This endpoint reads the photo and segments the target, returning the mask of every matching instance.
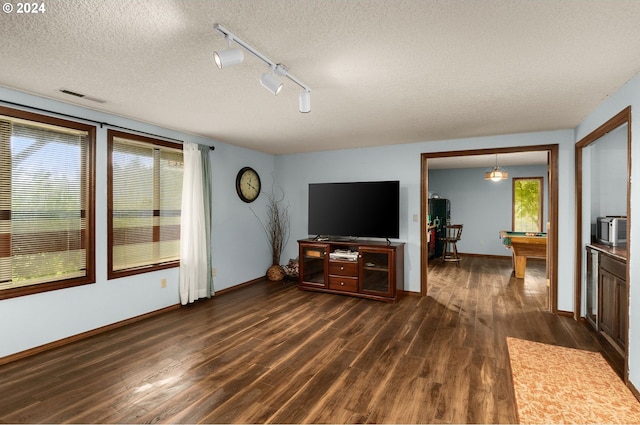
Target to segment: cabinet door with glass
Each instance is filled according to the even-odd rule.
[[[390,249],[386,249],[365,247],[361,247],[359,260],[360,268],[360,292],[372,295],[378,295],[386,297],[391,297],[395,296],[395,286],[392,285],[394,273],[394,261],[393,259],[394,251]]]
[[[327,287],[327,279],[325,271],[328,269],[328,253],[329,249],[327,244],[309,243],[300,243],[299,248],[299,256],[300,260],[299,265],[299,285],[322,288]]]

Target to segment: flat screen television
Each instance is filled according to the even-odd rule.
[[[358,237],[399,238],[399,200],[400,196],[399,181],[370,181],[368,182],[319,183],[309,183],[309,200],[308,231],[309,235],[328,237]]]

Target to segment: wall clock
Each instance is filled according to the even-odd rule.
[[[243,167],[238,173],[236,179],[236,190],[241,200],[248,203],[252,202],[259,196],[261,189],[261,182],[258,174],[252,167]]]

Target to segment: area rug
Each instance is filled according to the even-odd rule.
[[[507,338],[519,423],[528,424],[540,423],[553,424],[640,424],[640,403],[606,361],[600,353],[586,351],[533,342],[514,338]]]

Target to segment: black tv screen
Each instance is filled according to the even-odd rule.
[[[395,238],[399,238],[399,181],[373,181],[369,182],[317,183],[309,184],[309,202],[308,231],[309,235],[323,236]]]

